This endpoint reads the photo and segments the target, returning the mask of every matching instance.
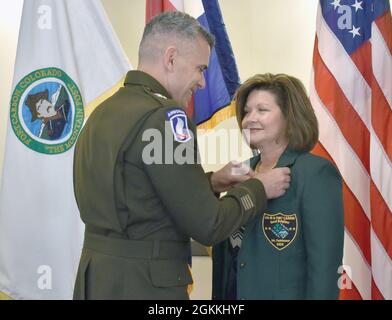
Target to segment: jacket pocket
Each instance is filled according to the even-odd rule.
[[[305,288],[306,286],[307,262],[306,255],[304,251],[300,251],[293,254],[285,255],[280,256],[279,263],[279,275],[280,289],[286,289],[295,287],[299,289],[300,288]]]
[[[182,260],[150,260],[150,271],[151,281],[154,287],[166,287],[185,286],[193,283],[193,281],[188,264]]]

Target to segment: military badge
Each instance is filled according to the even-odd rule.
[[[297,234],[298,227],[297,214],[292,214],[288,215],[281,213],[271,215],[271,214],[264,213],[262,220],[262,226],[264,234],[268,241],[278,250],[282,250],[288,247],[294,240]]]
[[[75,83],[63,70],[51,67],[34,71],[22,78],[16,86],[11,99],[10,117],[12,127],[17,137],[24,145],[37,152],[48,154],[56,154],[64,152],[70,149],[74,144],[82,127],[84,119],[84,111],[81,93]]]
[[[166,115],[167,116],[167,120],[170,121],[172,132],[174,136],[175,141],[180,142],[186,142],[190,140],[191,138],[191,134],[190,134],[187,122],[187,117],[185,113],[182,109],[173,109],[169,111],[168,111]]]

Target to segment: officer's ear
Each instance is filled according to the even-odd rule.
[[[178,50],[177,48],[173,46],[169,46],[165,51],[164,54],[164,64],[166,69],[170,72],[171,72],[175,69],[174,68],[175,61],[178,55]]]

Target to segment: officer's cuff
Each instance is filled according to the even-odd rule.
[[[215,196],[215,197],[219,199],[220,197],[220,193],[216,193],[213,189],[213,187],[211,182],[212,174],[215,172],[208,172],[206,173],[210,186],[210,187],[213,192]]]
[[[261,181],[255,178],[251,178],[246,181],[229,190],[226,196],[232,196],[236,198],[239,202],[241,206],[246,214],[253,214],[263,212],[266,208],[267,203],[267,199],[264,187]]]

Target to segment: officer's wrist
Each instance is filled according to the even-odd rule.
[[[219,189],[219,185],[217,183],[215,178],[214,177],[214,172],[209,172],[207,173],[206,173],[209,180],[211,189],[214,193],[217,198],[219,198],[221,192],[223,192]]]

